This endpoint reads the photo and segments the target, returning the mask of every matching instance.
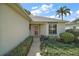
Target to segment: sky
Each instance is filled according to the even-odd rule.
[[[39,16],[49,17],[52,18],[56,18],[61,19],[57,16],[56,15],[56,10],[58,10],[61,6],[65,6],[70,9],[71,15],[67,15],[66,18],[64,15],[64,20],[71,21],[76,20],[74,19],[79,18],[79,3],[24,3],[20,4],[23,8],[28,10],[32,13],[31,14]]]

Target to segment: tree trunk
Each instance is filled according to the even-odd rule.
[[[63,19],[63,12],[61,18],[62,16],[62,21]]]

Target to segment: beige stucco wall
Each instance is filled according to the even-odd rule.
[[[47,37],[49,34],[49,24],[48,23],[44,24],[46,25],[46,31],[45,32],[47,33],[45,33]]]
[[[48,30],[49,26],[48,28],[48,23],[43,23],[45,24],[40,25],[40,34],[42,35],[46,35],[47,37],[48,33]]]
[[[58,35],[63,32],[65,32],[65,23],[57,23],[57,35]]]
[[[33,36],[34,36],[34,27],[35,26],[31,25],[30,35]]]
[[[45,24],[42,24],[40,27],[40,35],[45,35],[45,29],[46,31],[45,27]]]
[[[55,34],[49,34],[49,23],[46,23],[40,26],[40,32],[42,35],[51,36]],[[56,23],[57,25],[57,35],[58,35],[63,32],[65,32],[65,23]],[[52,25],[54,24],[53,22]]]
[[[0,4],[0,55],[2,55],[9,51],[13,48],[15,47],[21,42],[28,36],[29,36],[29,22],[24,18],[12,9],[9,7],[3,4]]]

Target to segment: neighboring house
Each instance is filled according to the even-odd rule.
[[[45,36],[52,35],[58,35],[63,32],[65,32],[65,21],[55,19],[51,18],[44,17],[38,16],[28,15],[26,11],[23,9],[17,4],[0,4],[0,55],[4,55],[6,53],[11,50],[19,44],[27,37],[30,35],[34,36],[47,35]]]
[[[65,26],[66,31],[68,29],[73,29],[74,28],[79,29],[79,20],[75,21],[69,22],[67,22]]]

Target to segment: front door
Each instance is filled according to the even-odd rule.
[[[34,36],[39,36],[39,26],[37,25],[31,25],[31,35]]]
[[[39,35],[39,32],[37,24],[35,27],[34,25],[34,35],[37,36]]]

